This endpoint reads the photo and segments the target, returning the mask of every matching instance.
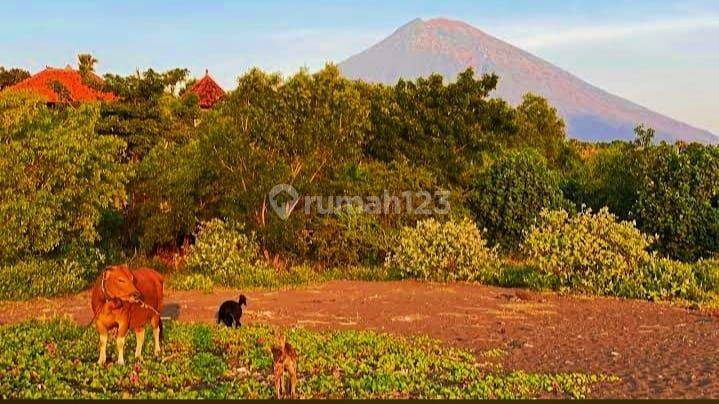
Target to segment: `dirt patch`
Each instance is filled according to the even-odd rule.
[[[243,321],[323,329],[368,329],[406,335],[424,335],[443,340],[452,345],[473,349],[479,354],[486,352],[502,352],[497,358],[506,368],[548,372],[580,371],[613,374],[622,378],[622,382],[594,391],[594,397],[643,398],[719,398],[719,319],[696,312],[666,305],[618,299],[570,297],[464,284],[449,285],[414,282],[366,282],[334,281],[314,287],[276,292],[242,291],[249,298]],[[34,318],[68,315],[84,325],[90,321],[89,294],[85,293],[61,299],[39,299],[28,302],[0,302],[0,324]],[[212,294],[167,291],[166,312],[182,322],[214,322],[217,308],[222,301],[237,298],[240,292],[223,290]]]

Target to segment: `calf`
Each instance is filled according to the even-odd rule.
[[[293,399],[296,397],[297,373],[297,353],[293,346],[286,340],[285,336],[281,334],[277,336],[277,344],[271,347],[274,365],[273,370],[275,393],[276,399],[286,398],[289,390],[289,397]],[[285,371],[289,376],[286,384],[284,381]]]
[[[153,269],[147,268],[142,268],[132,271],[125,265],[119,265],[106,268],[96,282],[92,290],[91,301],[95,325],[100,337],[98,364],[104,365],[106,361],[106,348],[109,331],[117,329],[117,338],[118,364],[124,364],[124,345],[127,332],[131,329],[135,331],[137,343],[134,357],[140,359],[145,336],[145,327],[149,322],[153,329],[153,334],[155,342],[155,355],[160,356],[160,342],[162,327],[160,316],[163,302],[163,277]]]

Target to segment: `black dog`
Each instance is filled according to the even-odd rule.
[[[242,305],[247,305],[247,301],[244,295],[239,295],[239,301],[225,301],[220,307],[218,313],[217,322],[218,324],[223,323],[228,327],[232,327],[234,325],[236,327],[242,326],[240,321],[242,314]]]

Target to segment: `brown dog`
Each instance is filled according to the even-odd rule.
[[[278,343],[271,348],[274,362],[274,381],[276,398],[280,399],[287,395],[287,385],[283,382],[285,370],[289,373],[289,381],[290,398],[294,399],[296,395],[297,375],[296,370],[297,352],[286,340],[284,335],[278,336]]]
[[[118,364],[124,364],[124,349],[125,337],[129,329],[135,330],[137,341],[135,353],[135,358],[141,359],[141,353],[145,335],[145,325],[151,322],[155,343],[155,355],[160,356],[160,341],[162,326],[160,317],[163,301],[163,277],[153,269],[143,268],[131,272],[125,264],[106,268],[96,282],[92,290],[91,302],[95,325],[100,337],[100,351],[98,364],[103,365],[106,361],[106,346],[109,331],[117,329],[117,336]]]

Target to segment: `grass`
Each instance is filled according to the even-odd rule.
[[[168,276],[168,284],[171,289],[184,291],[191,290],[202,291],[206,293],[211,293],[215,286],[227,288],[248,289],[282,289],[290,287],[298,287],[335,280],[382,281],[399,280],[399,276],[383,266],[356,266],[333,268],[319,271],[308,265],[297,265],[282,271],[277,271],[272,268],[261,269],[252,274],[240,275],[234,277],[228,281],[220,283],[205,275],[193,273],[177,272]]]
[[[235,330],[205,325],[168,323],[163,359],[159,361],[151,358],[151,346],[145,346],[145,361],[137,362],[130,357],[125,366],[110,365],[104,369],[95,364],[97,357],[97,335],[93,330],[62,319],[46,322],[33,321],[0,327],[0,395],[3,399],[22,398],[272,398],[271,359],[272,328],[262,326],[250,326]],[[317,332],[294,328],[288,332],[288,339],[299,351],[299,395],[303,398],[491,398],[584,397],[599,383],[615,379],[607,376],[578,373],[560,374],[537,374],[518,371],[506,371],[497,365],[482,363],[470,352],[443,346],[437,341],[426,339],[404,339],[367,331]],[[134,338],[130,337],[126,347],[126,354],[134,352]],[[116,350],[109,349],[111,361]]]

